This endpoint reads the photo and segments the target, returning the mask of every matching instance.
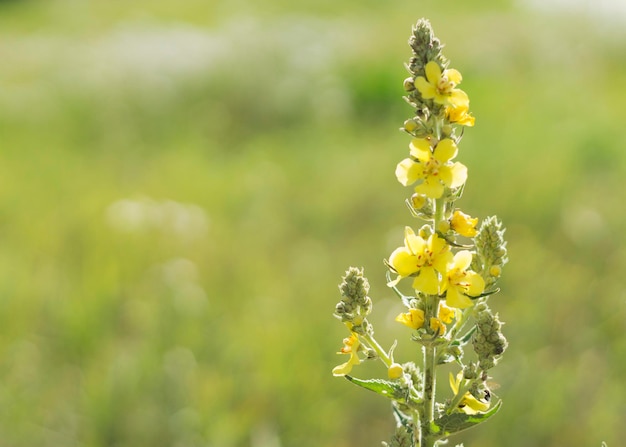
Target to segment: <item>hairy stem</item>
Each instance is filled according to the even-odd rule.
[[[377,354],[379,357],[387,367],[391,366],[392,362],[390,357],[372,336],[367,334],[361,336]]]

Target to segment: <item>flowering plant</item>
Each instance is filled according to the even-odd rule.
[[[403,245],[394,250],[385,262],[388,269],[387,282],[406,308],[395,320],[413,330],[409,338],[420,347],[422,359],[419,365],[414,362],[398,363],[394,358],[395,343],[387,351],[375,340],[373,327],[366,317],[373,311],[368,282],[360,268],[350,267],[340,285],[341,297],[334,314],[348,327],[350,335],[344,339],[340,354],[349,355],[349,360],[333,369],[334,376],[343,376],[354,384],[377,393],[391,400],[397,428],[387,447],[428,447],[442,445],[449,436],[484,422],[498,411],[501,405],[488,386],[488,371],[494,367],[507,347],[498,315],[494,315],[488,305],[488,299],[499,291],[496,285],[507,259],[506,243],[503,238],[504,230],[495,215],[479,221],[457,208],[456,202],[461,198],[468,175],[467,167],[456,160],[463,129],[474,125],[476,119],[469,113],[469,97],[459,86],[462,79],[461,72],[448,67],[449,63],[442,53],[442,46],[427,20],[421,19],[413,28],[409,41],[413,54],[407,66],[410,75],[404,82],[406,100],[415,110],[415,115],[404,123],[402,130],[410,136],[409,156],[397,164],[395,174],[400,184],[413,188],[413,194],[406,201],[412,216],[424,222],[417,230],[410,226],[405,227]],[[379,359],[386,367],[386,378],[359,379],[348,374],[363,360]],[[449,373],[450,391],[442,401],[436,398],[436,367],[451,364],[454,372]],[[406,294],[397,287],[410,284],[410,294]],[[464,353],[470,346],[474,353]]]

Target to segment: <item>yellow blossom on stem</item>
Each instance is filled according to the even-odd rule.
[[[426,294],[435,295],[439,293],[440,283],[439,273],[444,275],[447,265],[453,258],[449,246],[444,239],[440,238],[436,233],[429,236],[427,240],[416,234],[408,225],[405,229],[405,237],[404,246],[394,250],[390,256],[388,264],[398,275],[396,279],[390,282],[388,286],[395,286],[403,277],[415,276],[413,283],[413,288]]]
[[[430,326],[432,330],[439,333],[439,335],[444,335],[447,329],[445,324],[450,324],[455,316],[455,311],[444,304],[440,302],[437,317],[431,317],[430,322]]]
[[[454,88],[463,81],[461,74],[458,70],[452,69],[447,69],[442,72],[441,68],[438,63],[431,61],[424,66],[426,77],[419,76],[415,79],[414,84],[424,99],[432,99],[436,104],[447,105],[454,107],[465,106],[469,105],[469,99],[466,93],[460,89]]]
[[[458,407],[460,409],[467,414],[474,414],[488,410],[490,406],[490,402],[480,400],[473,396],[470,392],[466,392],[460,401]],[[463,378],[463,374],[461,371],[455,379],[451,372],[449,375],[449,381],[452,391],[456,396],[459,392],[460,385]]]
[[[436,199],[443,195],[444,187],[455,188],[462,186],[467,178],[467,168],[462,163],[449,161],[457,155],[458,149],[454,141],[448,138],[440,140],[432,150],[430,140],[426,139],[414,138],[410,144],[410,154],[413,158],[406,158],[397,165],[396,176],[399,182],[405,186],[411,185],[420,179],[422,182],[415,187],[415,192]]]
[[[477,233],[476,226],[478,222],[478,218],[473,218],[459,210],[455,210],[451,218],[450,223],[451,228],[459,234],[463,236],[470,237],[474,237]]]
[[[450,324],[455,317],[456,315],[455,310],[449,307],[442,303],[440,303],[439,306],[438,317],[443,323]]]
[[[467,270],[472,262],[472,253],[463,249],[455,254],[452,262],[447,266],[447,270],[443,280],[442,293],[446,291],[446,302],[447,306],[455,308],[466,308],[472,306],[474,302],[468,297],[475,297],[479,295],[484,291],[485,283],[483,278],[475,272]]]
[[[337,366],[332,370],[333,376],[343,376],[349,373],[354,365],[358,365],[361,362],[357,354],[360,347],[360,343],[357,333],[351,332],[351,336],[343,340],[344,345],[338,354],[350,354],[350,359],[346,362]]]
[[[422,327],[424,323],[424,311],[420,309],[415,309],[411,308],[408,312],[399,314],[395,319],[395,321],[399,322],[413,329],[418,329]]]
[[[473,127],[475,123],[475,117],[470,114],[468,105],[464,105],[455,107],[447,106],[445,111],[447,119],[453,124],[464,125],[469,127]]]
[[[433,317],[431,317],[430,322],[430,328],[436,333],[440,336],[444,335],[446,331],[446,327],[440,319]]]

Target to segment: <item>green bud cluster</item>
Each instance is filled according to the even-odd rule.
[[[365,319],[372,309],[372,299],[368,296],[369,290],[369,282],[363,275],[363,268],[350,267],[346,272],[339,287],[342,298],[335,308],[334,315],[343,322],[351,324],[353,332],[362,333],[373,333],[371,326]]]
[[[429,21],[425,19],[419,19],[416,24],[412,27],[412,34],[409,39],[408,43],[412,50],[413,54],[407,67],[414,76],[425,76],[424,66],[430,61],[438,62],[441,67],[448,67],[448,61],[443,55],[442,50],[443,46],[440,41],[435,35],[431,25]]]
[[[502,268],[508,261],[506,243],[504,236],[505,230],[496,216],[491,216],[483,220],[483,221],[474,240],[476,247],[476,256],[473,257],[472,269],[477,272],[481,273],[488,288],[496,283],[501,273]]]
[[[404,373],[409,375],[411,379],[412,383],[417,390],[421,390],[422,386],[422,374],[420,368],[413,362],[402,363],[402,366]]]
[[[445,69],[449,63],[442,52],[443,45],[435,36],[430,21],[421,18],[412,28],[412,33],[408,42],[413,54],[406,67],[411,75],[404,80],[403,84],[406,94],[404,98],[415,110],[416,118],[405,121],[403,130],[416,137],[423,138],[432,135],[437,117],[442,113],[443,107],[430,100],[425,101],[415,87],[415,79],[420,76],[425,77],[425,65],[431,61],[437,62],[439,66]]]
[[[472,338],[472,344],[479,360],[479,367],[485,371],[495,366],[500,357],[504,352],[508,345],[507,341],[501,331],[502,322],[500,322],[497,314],[494,316],[489,308],[485,303],[477,304],[474,314],[476,321],[476,331]]]

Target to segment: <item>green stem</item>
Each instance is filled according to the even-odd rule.
[[[435,199],[434,207],[433,226],[433,230],[436,231],[440,222],[444,221],[444,199],[442,198],[438,198],[440,199]]]
[[[470,309],[463,309],[461,313],[461,317],[458,319],[450,332],[450,336],[449,336],[451,340],[455,340],[457,335],[462,329],[467,321],[470,315],[471,314]]]
[[[376,352],[379,357],[388,368],[391,366],[392,362],[391,358],[388,355],[373,337],[369,333],[361,336],[370,346]]]
[[[419,447],[434,447],[437,442],[437,436],[432,431],[434,424],[436,396],[435,398],[436,382],[436,371],[437,349],[435,343],[431,342],[424,342],[422,347],[424,358],[423,393],[423,416],[420,422],[420,442]],[[440,299],[438,295],[429,295],[425,301],[425,326],[429,329],[431,318],[437,318]],[[434,206],[433,229],[435,232],[444,218],[444,200],[441,198],[435,200]]]
[[[420,447],[430,447],[434,446],[435,439],[431,435],[431,428],[434,422],[435,393],[436,381],[436,374],[435,370],[436,362],[436,349],[432,344],[428,344],[423,347],[424,355],[424,385],[423,389],[424,409],[424,416],[421,422],[421,435],[422,439]]]

